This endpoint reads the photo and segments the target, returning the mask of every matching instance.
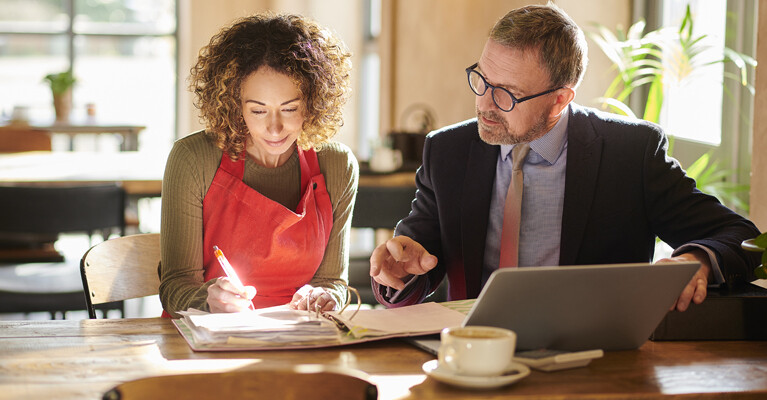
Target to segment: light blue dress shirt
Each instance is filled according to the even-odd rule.
[[[546,134],[530,143],[530,150],[522,167],[524,183],[521,211],[519,254],[519,266],[554,266],[559,264],[559,255],[567,157],[567,125],[570,109],[566,109],[555,126]],[[514,145],[501,145],[496,167],[496,172],[490,205],[482,278],[483,287],[492,272],[498,268],[500,256],[500,242],[503,219],[503,212],[506,195],[511,180],[512,164],[511,151]]]

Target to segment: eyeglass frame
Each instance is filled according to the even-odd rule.
[[[474,69],[478,66],[478,61],[472,65],[466,68],[467,78],[471,91],[478,96],[485,96],[489,87],[491,90],[491,97],[497,108],[504,112],[509,112],[513,110],[517,104],[535,98],[548,94],[560,89],[564,88],[564,86],[560,86],[556,88],[550,89],[533,95],[522,97],[521,99],[517,99],[510,91],[502,87],[496,86],[489,84],[484,76]],[[496,90],[500,90],[508,94],[512,101],[512,105],[510,109],[506,110],[501,107],[497,102],[493,92]],[[482,80],[485,86],[485,90],[481,94],[476,91],[471,81],[471,74],[472,72],[476,73]]]

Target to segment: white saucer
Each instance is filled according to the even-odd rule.
[[[480,376],[469,376],[456,374],[448,368],[440,367],[437,359],[424,363],[422,367],[423,371],[429,376],[441,382],[467,388],[478,388],[485,389],[496,388],[510,384],[522,379],[530,374],[530,370],[526,365],[516,362],[512,362],[505,373],[499,376],[486,377]]]

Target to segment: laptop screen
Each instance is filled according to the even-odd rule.
[[[617,264],[549,267],[507,268],[497,270],[491,276],[465,320],[463,325],[486,325],[506,328],[516,331],[518,339],[517,349],[526,350],[545,348],[570,351],[595,349],[612,350],[638,348],[647,340],[700,266],[696,261],[691,263],[637,264]]]

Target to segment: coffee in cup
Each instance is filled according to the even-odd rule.
[[[514,355],[516,340],[516,334],[508,329],[484,326],[448,327],[441,332],[441,345],[438,352],[439,364],[447,368],[456,374],[471,376],[498,376],[504,373],[511,363]]]

